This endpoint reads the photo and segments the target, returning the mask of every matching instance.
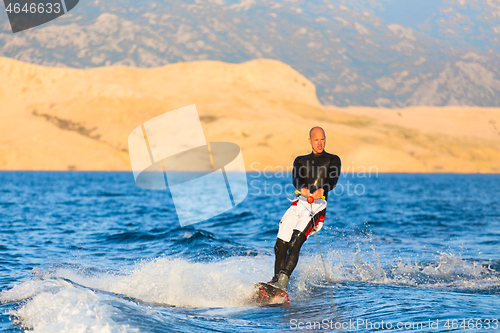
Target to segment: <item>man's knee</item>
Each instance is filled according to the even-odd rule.
[[[296,250],[300,250],[301,247],[307,238],[305,234],[305,233],[302,232],[298,230],[294,230],[292,234],[291,240],[289,244],[289,251]]]

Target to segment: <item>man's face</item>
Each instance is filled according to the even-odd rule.
[[[311,134],[311,138],[309,140],[310,143],[314,152],[319,153],[323,152],[326,143],[326,139],[324,134],[322,130],[320,129],[314,129]]]

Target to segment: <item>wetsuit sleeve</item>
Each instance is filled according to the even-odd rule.
[[[302,188],[306,186],[304,180],[301,176],[304,172],[305,171],[301,170],[303,166],[302,165],[300,157],[297,157],[294,162],[293,167],[293,184],[296,189],[300,191]]]
[[[335,155],[330,162],[330,164],[328,172],[328,182],[321,188],[323,188],[325,193],[327,193],[335,188],[341,173],[341,161],[339,157]]]

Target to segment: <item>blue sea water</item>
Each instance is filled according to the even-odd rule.
[[[289,205],[289,194],[282,190],[290,181],[290,175],[277,174],[271,175],[248,174],[249,196],[233,210],[201,223],[180,228],[169,191],[148,191],[136,186],[131,173],[99,172],[0,172],[0,332],[19,332],[30,330],[37,332],[193,332],[334,331],[335,315],[315,235],[306,242],[289,287],[290,301],[288,305],[255,306],[249,300],[255,282],[268,280],[272,276],[273,248],[280,218]],[[500,328],[500,175],[445,175],[380,174],[365,178],[346,174],[341,178],[335,192],[329,196],[325,225],[319,235],[339,323],[345,325],[342,331],[369,332],[418,331],[423,332],[468,331],[499,332]]]

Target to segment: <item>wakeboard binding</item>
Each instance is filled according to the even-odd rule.
[[[281,304],[289,302],[289,297],[287,291],[280,289],[269,283],[263,282],[259,282],[261,283],[256,284],[257,289],[256,302],[264,304]]]

